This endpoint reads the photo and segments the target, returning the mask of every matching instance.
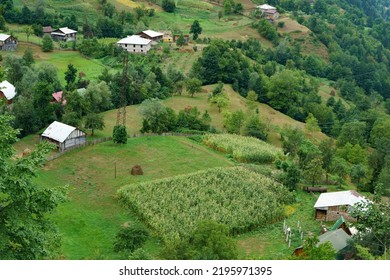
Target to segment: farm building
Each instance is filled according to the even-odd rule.
[[[279,18],[280,14],[278,13],[276,8],[267,4],[263,4],[256,7],[260,12],[261,10],[262,15],[267,19],[271,21],[273,21]]]
[[[137,53],[146,54],[150,50],[152,45],[152,41],[149,39],[142,38],[141,36],[137,35],[133,35],[122,39],[116,43],[118,44],[117,45],[123,48],[129,52],[130,53]]]
[[[171,43],[173,42],[173,38],[172,33],[171,31],[164,31],[163,34],[163,42],[167,43]]]
[[[164,34],[162,33],[151,30],[145,30],[147,31],[143,31],[137,34],[138,35],[143,38],[148,39],[154,42],[159,42],[163,40],[163,38]]]
[[[337,252],[343,249],[348,245],[347,243],[351,238],[341,227],[340,229],[329,231],[323,234],[318,237],[319,241],[316,246],[318,246],[326,242],[330,242],[335,250]]]
[[[70,29],[67,27],[63,27],[65,28],[61,28],[54,30],[50,33],[53,40],[62,41],[76,41],[77,35],[77,31]]]
[[[60,151],[66,150],[70,148],[84,144],[86,141],[86,134],[80,130],[76,128],[60,122],[54,121],[41,135],[41,141],[46,140],[53,143],[57,145]]]
[[[14,37],[10,35],[6,34],[0,33],[0,50],[9,51],[16,50],[17,46],[17,39]]]
[[[3,98],[4,98],[8,101],[6,101],[7,104],[11,104],[14,97],[15,97],[16,93],[15,87],[10,83],[8,81],[4,81],[0,83],[0,99]]]
[[[335,251],[337,252],[345,248],[348,244],[348,240],[350,240],[351,236],[346,233],[342,228],[337,228],[339,229],[327,231],[319,236],[318,237],[319,241],[316,245],[316,247],[326,242],[330,242]],[[295,249],[293,253],[295,256],[299,256],[305,253],[305,248],[304,246],[300,246]]]
[[[357,203],[362,202],[368,202],[368,200],[354,190],[348,190],[350,191],[345,191],[326,193],[322,193],[319,197],[314,206],[315,210],[315,220],[336,221],[342,216],[347,220],[353,221],[354,219],[348,214],[353,210],[353,206]]]
[[[44,35],[46,34],[51,35],[52,32],[54,31],[51,26],[45,26],[41,28],[43,29],[42,30]]]

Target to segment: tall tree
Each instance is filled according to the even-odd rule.
[[[85,120],[84,127],[87,129],[91,129],[91,136],[93,136],[95,130],[102,130],[105,126],[104,120],[102,115],[97,114],[93,113],[89,113],[85,118]]]
[[[53,187],[46,188],[33,183],[33,179],[36,174],[37,168],[41,167],[45,160],[45,155],[51,150],[52,146],[46,142],[39,144],[36,150],[29,155],[15,160],[10,160],[14,155],[14,151],[12,145],[17,139],[18,131],[10,127],[11,118],[0,114],[0,171],[2,175],[0,177],[0,259],[19,259],[28,260],[54,258],[58,257],[60,242],[60,236],[55,226],[47,217],[58,205],[66,199],[66,189]]]
[[[67,90],[70,90],[75,89],[76,85],[75,85],[77,70],[73,65],[74,64],[68,64],[68,67],[66,72],[65,73],[65,81],[67,82],[66,87]]]
[[[54,48],[54,46],[52,38],[47,34],[45,34],[42,39],[42,51],[45,52],[51,52]]]
[[[191,26],[190,30],[190,33],[194,34],[193,35],[193,40],[197,40],[198,36],[202,33],[202,29],[198,20],[195,20]]]

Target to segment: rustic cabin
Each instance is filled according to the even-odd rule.
[[[75,147],[85,144],[86,140],[86,134],[82,131],[76,128],[60,122],[54,121],[40,136],[41,141],[48,141],[57,145],[58,149],[62,151]]]
[[[16,38],[10,35],[6,34],[0,33],[0,50],[7,51],[15,51],[17,47],[18,42]]]
[[[272,22],[275,20],[279,18],[280,14],[278,12],[276,7],[271,6],[267,4],[263,4],[256,7],[262,14],[266,19]]]
[[[151,30],[144,30],[146,31],[138,32],[140,33],[136,34],[145,39],[148,39],[154,42],[159,42],[163,40],[163,38],[164,34],[162,33]]]
[[[353,190],[343,191],[326,193],[322,193],[319,197],[314,206],[315,210],[315,220],[332,221],[336,221],[342,216],[348,221],[354,221],[355,219],[350,216],[351,211],[353,211],[353,207],[356,203],[363,202],[369,202],[362,195],[357,192]]]
[[[70,29],[67,27],[63,27],[65,28],[60,28],[55,30],[50,33],[53,40],[60,41],[66,41],[64,42],[71,41],[76,41],[77,35],[77,31]]]

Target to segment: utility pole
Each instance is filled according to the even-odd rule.
[[[117,115],[116,125],[122,125],[126,127],[126,113],[127,97],[126,99],[128,88],[128,54],[127,52],[124,58],[124,63],[122,77],[122,83],[120,99],[120,107],[118,108]]]

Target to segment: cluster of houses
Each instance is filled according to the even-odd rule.
[[[354,190],[350,190],[346,191],[342,191],[326,193],[321,193],[314,206],[314,219],[326,222],[332,221],[336,222],[328,229],[325,227],[322,228],[321,233],[318,237],[319,241],[316,246],[318,246],[326,242],[330,242],[334,250],[338,252],[348,246],[348,242],[357,231],[354,227],[349,227],[347,222],[354,222],[357,220],[350,215],[355,209],[357,204],[363,203],[361,204],[372,203],[369,200]],[[298,256],[304,253],[304,247],[300,246],[294,250],[294,254]]]
[[[48,27],[43,27],[43,33],[46,34],[50,35],[53,40],[66,42],[71,41],[76,41],[77,35],[77,31],[71,29],[66,27],[61,28],[53,30],[50,26],[46,26]],[[18,44],[18,40],[13,36],[12,35],[0,33],[0,50],[7,51],[12,51],[16,50]]]
[[[147,54],[154,44],[155,45],[160,42],[164,42],[169,43],[176,42],[180,35],[178,34],[172,35],[172,32],[168,31],[159,32],[151,30],[145,30],[134,35],[128,36],[118,41],[116,44],[126,50],[127,52],[132,53]],[[189,40],[189,34],[183,35],[184,39],[184,44],[188,44]]]

